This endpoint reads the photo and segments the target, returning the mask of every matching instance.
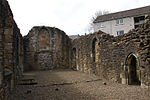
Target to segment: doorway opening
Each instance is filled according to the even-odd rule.
[[[135,55],[131,54],[132,55],[129,55],[126,62],[128,67],[128,71],[127,69],[128,73],[128,84],[131,85],[140,85],[141,84],[140,77],[140,72],[138,64],[139,63]]]

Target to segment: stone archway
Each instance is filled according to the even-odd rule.
[[[42,27],[39,31],[37,38],[37,51],[35,55],[35,62],[38,67],[38,69],[43,70],[53,69],[54,66],[53,65],[51,51],[50,53],[51,47],[51,40],[50,33],[48,29],[44,27]]]
[[[99,45],[98,47],[98,42],[97,38],[94,38],[92,42],[92,52],[93,58],[93,62],[97,63],[99,59],[98,49]]]
[[[43,28],[44,29],[41,29],[38,35],[38,51],[44,51],[42,50],[46,51],[44,50],[50,50],[50,35],[47,29]]]
[[[131,54],[127,57],[126,62],[126,67],[125,65],[126,69],[126,73],[125,71],[126,75],[126,77],[128,82],[126,82],[130,85],[141,85],[141,80],[140,82],[141,79],[140,78],[141,76],[139,68],[139,61],[136,55],[135,54]]]
[[[76,48],[73,48],[73,52],[72,56],[73,54],[72,61],[72,67],[76,69],[77,65],[77,56],[76,52],[77,52]]]
[[[99,63],[99,44],[100,44],[99,40],[97,36],[93,37],[91,45],[91,49],[92,53],[91,55],[92,61],[92,65],[91,69],[92,71],[90,72],[97,75],[99,72],[98,61]]]

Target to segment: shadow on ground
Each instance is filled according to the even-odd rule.
[[[78,89],[81,87],[79,86],[84,86],[84,84],[90,83],[95,81],[99,81],[102,80],[96,77],[91,76],[83,74],[84,73],[77,72],[70,70],[57,70],[53,71],[45,71],[29,72],[36,75],[37,80],[38,84],[36,85],[18,85],[15,92],[14,90],[11,95],[10,100],[96,100],[96,98],[95,96],[90,94],[83,91],[83,89]]]
[[[37,79],[38,83],[37,85],[18,85],[16,89],[16,91],[13,91],[11,97],[10,95],[10,100],[148,100],[149,97],[148,96],[145,91],[138,86],[129,86],[115,83],[104,80],[103,81],[100,77],[93,75],[88,75],[80,72],[69,70],[54,70],[52,71],[39,71],[31,72],[29,73],[35,74]]]

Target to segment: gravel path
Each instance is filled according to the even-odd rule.
[[[18,85],[16,89],[16,91],[12,92],[11,97],[10,95],[10,100],[150,100],[150,95],[148,95],[148,90],[144,89],[143,90],[140,86],[124,85],[108,81],[101,78],[97,76],[93,75],[88,75],[80,72],[69,70],[56,70],[52,71],[36,71],[31,73],[35,74],[37,79],[38,83],[37,85]],[[104,83],[105,81],[106,85]]]

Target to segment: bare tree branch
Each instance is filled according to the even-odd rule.
[[[109,12],[111,11],[103,10],[104,11],[101,10],[99,11],[97,11],[94,15],[93,17],[92,15],[92,17],[89,24],[88,32],[91,33],[89,32],[94,32],[94,23],[93,23],[95,19],[99,16],[107,14],[111,13]]]

